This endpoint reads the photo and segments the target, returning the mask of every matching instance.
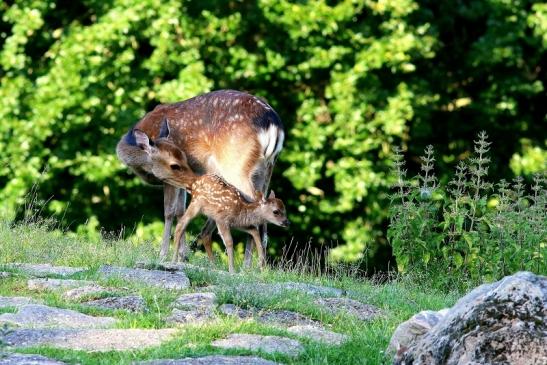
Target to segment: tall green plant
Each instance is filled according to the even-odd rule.
[[[547,228],[545,224],[547,220],[545,176],[536,175],[532,187],[526,187],[521,177],[516,177],[512,185],[503,180],[496,184],[498,189],[492,193],[493,185],[488,181],[489,145],[486,133],[481,132],[475,144],[473,156],[458,165],[453,179],[446,186],[436,186],[433,171],[433,148],[428,146],[422,159],[422,172],[414,179],[407,179],[400,150],[396,150],[397,157],[394,166],[396,181],[390,207],[391,220],[388,232],[388,237],[393,247],[399,271],[406,272],[411,270],[441,272],[478,281],[485,279],[494,279],[519,270],[528,270],[543,274],[547,273]]]

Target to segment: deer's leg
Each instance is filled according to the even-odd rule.
[[[256,188],[263,193],[266,198],[269,184],[273,171],[275,160],[270,163],[266,163],[266,166],[263,167],[264,171],[263,179],[256,182]],[[251,239],[248,239],[246,245],[245,250],[244,267],[248,268],[251,266],[252,258],[252,251],[253,243]],[[263,224],[263,225],[259,227],[261,239],[261,245],[263,254],[266,250],[267,244],[267,224]]]
[[[177,219],[178,223],[182,218],[185,213],[186,207],[186,203],[187,195],[186,190],[182,189],[178,189],[178,194],[176,208],[176,212],[175,212]],[[182,259],[183,261],[188,258],[189,248],[186,243],[186,235],[185,237],[186,226],[181,232],[179,239],[175,234],[175,241],[179,250],[178,254]],[[180,226],[177,224],[177,228]]]
[[[200,213],[200,207],[198,202],[192,201],[186,212],[182,218],[178,220],[177,225],[175,231],[175,248],[173,256],[173,263],[176,263],[179,255],[180,249],[180,245],[183,241],[182,235],[183,235],[188,225],[192,219]]]
[[[202,242],[206,251],[207,254],[210,261],[210,262],[214,262],[214,258],[212,250],[212,235],[215,228],[215,223],[212,219],[208,219],[199,235],[198,240]]]
[[[177,198],[177,189],[173,186],[168,184],[164,184],[164,222],[164,229],[162,239],[162,243],[160,251],[160,260],[164,261],[168,253],[171,234],[171,229],[173,221],[175,214]]]
[[[249,234],[250,234],[254,241],[258,253],[259,259],[259,264],[260,268],[263,268],[265,264],[264,253],[262,245],[261,237],[258,229],[254,228],[245,231]]]
[[[246,243],[245,250],[244,263],[244,267],[246,268],[250,268],[251,266],[252,261],[252,257],[253,241],[251,237],[248,237]]]
[[[271,163],[268,164],[266,174],[262,192],[263,190],[264,197],[268,197],[268,192],[269,186],[273,172],[273,170],[277,156],[276,158],[275,156]],[[267,228],[267,223],[264,223],[260,228],[261,243],[263,250],[263,252],[266,252],[267,248],[268,241]]]
[[[234,265],[233,246],[233,242],[229,226],[223,223],[217,223],[217,227],[223,241],[226,247],[228,257],[229,271],[231,273],[235,272]]]
[[[244,267],[248,269],[249,268],[251,267],[252,261],[253,239],[254,238],[251,236],[247,238],[247,239],[245,247],[244,262]],[[263,185],[264,179],[263,175],[259,174],[258,175],[255,179],[253,189],[252,187],[253,193],[253,198],[255,195],[255,191],[263,191],[262,187]],[[257,174],[250,174],[252,175],[256,175]]]

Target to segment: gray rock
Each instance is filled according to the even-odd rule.
[[[42,356],[38,355],[26,354],[22,354],[12,353],[5,356],[0,353],[0,365],[64,365],[65,363]]]
[[[167,289],[178,290],[182,290],[188,288],[190,284],[189,280],[185,274],[179,271],[175,272],[171,272],[158,270],[134,269],[104,265],[99,269],[99,273],[106,277],[119,277],[127,281],[138,282],[151,286]]]
[[[236,316],[242,319],[254,318],[257,321],[267,323],[284,327],[298,325],[319,325],[317,322],[305,316],[295,312],[284,310],[272,310],[244,309],[232,304],[224,304],[219,307],[219,311],[224,314],[230,316]]]
[[[97,284],[92,283],[92,284],[67,290],[62,296],[64,300],[76,301],[80,301],[84,299],[90,300],[93,299],[100,299],[103,294],[110,293],[116,293],[119,289],[115,288],[111,288],[103,287]]]
[[[547,364],[547,277],[539,276],[526,272],[521,272],[494,283],[481,285],[459,300],[437,324],[406,351],[401,351],[395,359],[395,364],[416,364],[446,365],[467,364],[504,364],[537,365]]]
[[[132,295],[133,296],[114,297],[110,297],[89,301],[82,303],[84,305],[104,309],[119,309],[126,310],[132,312],[144,312],[147,310],[145,301],[142,296]]]
[[[277,363],[257,357],[245,356],[214,355],[213,355],[212,356],[208,356],[192,358],[155,360],[145,361],[136,363],[136,365],[277,365]]]
[[[387,353],[394,355],[398,352],[407,348],[412,344],[416,343],[419,339],[433,328],[447,313],[449,309],[444,309],[440,311],[430,311],[428,310],[420,312],[398,326],[394,332],[388,346]]]
[[[76,350],[105,352],[106,351],[115,351],[138,350],[149,347],[159,346],[164,342],[170,340],[177,331],[173,329],[15,329],[4,336],[4,340],[9,346],[18,347],[48,346],[58,348]]]
[[[266,336],[251,334],[230,334],[227,338],[214,341],[211,346],[227,349],[244,349],[252,351],[262,351],[270,354],[279,353],[289,356],[297,356],[305,350],[299,341],[283,337],[275,336]]]
[[[367,321],[375,318],[382,313],[379,309],[371,305],[365,304],[349,298],[320,298],[314,302],[321,307],[325,311],[333,315],[344,314],[349,314],[363,321]]]
[[[56,290],[74,288],[95,284],[91,281],[82,280],[60,279],[31,279],[27,281],[27,286],[29,290],[41,291],[46,290]]]
[[[13,275],[9,272],[0,271],[0,279],[8,278],[12,276]]]
[[[174,308],[170,316],[166,318],[167,323],[178,324],[201,322],[206,321],[215,317],[214,313],[214,309],[216,306],[216,297],[215,293],[191,293],[182,295],[174,301],[172,305]]]
[[[12,263],[5,266],[11,269],[16,269],[26,273],[29,275],[39,277],[44,277],[52,275],[60,276],[64,277],[69,276],[86,271],[86,268],[76,267],[57,266],[53,266],[50,264],[40,264],[18,263]]]
[[[280,283],[243,283],[234,288],[239,291],[259,293],[267,295],[276,295],[281,294],[287,291],[294,291],[313,296],[328,297],[339,297],[343,296],[347,293],[341,289],[299,282],[282,282]],[[153,269],[174,272],[180,272],[189,270],[211,276],[215,276],[221,279],[226,278],[232,278],[241,276],[241,274],[228,272],[210,267],[204,267],[187,263],[179,263],[175,264],[169,263],[155,263],[137,262],[136,267],[143,269]]]
[[[151,270],[172,271],[183,271],[185,265],[181,263],[161,262],[149,262],[141,261],[135,263],[135,268]]]
[[[312,325],[297,325],[297,326],[288,327],[287,331],[293,334],[298,336],[307,338],[314,341],[328,344],[338,346],[344,343],[349,338],[346,335],[329,331],[321,327],[316,326]]]
[[[28,297],[6,297],[0,296],[0,308],[7,307],[18,307],[29,304],[34,303],[36,303],[36,300],[32,298]]]
[[[215,293],[209,292],[203,293],[191,293],[182,295],[176,299],[173,303],[173,307],[181,309],[190,309],[213,308],[216,306],[216,297]]]
[[[171,314],[165,319],[167,323],[174,325],[178,324],[197,323],[205,322],[215,317],[214,312],[211,310],[206,309],[198,310],[183,310],[174,308]]]
[[[97,328],[110,326],[116,323],[116,319],[109,317],[95,317],[83,314],[72,310],[56,308],[43,305],[33,304],[28,304],[18,308],[18,313],[5,313],[0,315],[0,324],[6,323],[15,326],[29,328],[45,328],[52,327],[75,328]]]
[[[282,326],[307,325],[317,325],[317,322],[305,316],[295,312],[284,310],[273,310],[271,311],[261,311],[258,313],[257,320],[261,322],[269,323]]]
[[[233,304],[221,304],[223,305],[219,306],[219,311],[224,314],[230,316],[236,316],[242,319],[252,318],[255,314],[255,310],[244,309],[237,306]]]

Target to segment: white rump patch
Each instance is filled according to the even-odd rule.
[[[258,98],[255,97],[254,99],[255,101],[256,102],[263,107],[268,110],[269,110],[273,109],[267,104]]]
[[[275,150],[274,151],[274,156],[278,155],[281,151],[283,147],[284,139],[284,132],[281,130],[279,130],[276,146]]]
[[[276,126],[272,124],[267,130],[261,130],[258,135],[259,142],[262,148],[263,154],[266,161],[270,160],[281,151],[284,138],[284,133]]]

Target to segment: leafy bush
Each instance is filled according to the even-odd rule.
[[[332,259],[350,261],[377,252],[377,267],[388,263],[389,251],[385,237],[392,146],[402,141],[410,146],[408,154],[417,155],[433,135],[440,147],[438,175],[445,176],[445,166],[467,147],[477,128],[487,130],[506,147],[492,158],[493,173],[508,177],[511,168],[529,174],[541,168],[547,159],[542,122],[545,116],[544,95],[547,6],[531,1],[482,0],[458,1],[373,0],[314,1],[266,0],[250,1],[104,0],[17,0],[0,2],[0,216],[12,219],[34,185],[38,183],[37,199],[43,216],[56,216],[64,225],[95,240],[102,229],[109,231],[129,227],[124,231],[142,238],[161,238],[162,194],[141,183],[115,158],[115,145],[123,133],[156,104],[181,100],[212,89],[227,88],[245,90],[266,98],[282,117],[287,129],[286,143],[273,177],[272,186],[285,201],[293,223],[291,231],[272,229],[270,250],[281,253],[284,242],[299,242],[298,250],[309,241],[323,249],[329,245]]]
[[[391,222],[388,231],[388,237],[393,247],[399,272],[407,272],[411,270],[438,272],[443,272],[455,277],[471,278],[473,282],[485,279],[491,280],[519,270],[527,270],[539,273],[547,273],[546,250],[547,193],[545,187],[545,176],[536,175],[528,195],[522,177],[517,176],[511,184],[503,180],[495,185],[487,181],[490,143],[485,132],[481,132],[475,144],[473,156],[466,161],[460,161],[453,179],[443,186],[438,183],[434,173],[433,147],[428,145],[422,158],[421,173],[413,179],[407,179],[401,149],[396,150],[395,172],[396,176],[395,192],[391,197]]]

